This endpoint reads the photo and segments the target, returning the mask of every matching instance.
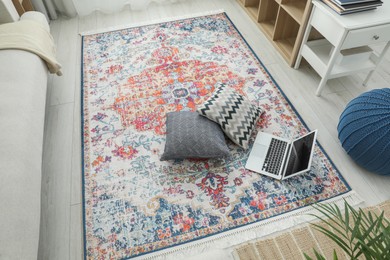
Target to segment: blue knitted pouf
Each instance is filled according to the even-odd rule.
[[[341,115],[338,126],[338,137],[343,147],[346,151],[355,161],[358,164],[370,171],[382,175],[390,175],[390,88],[384,89],[377,89],[364,93],[350,102]]]

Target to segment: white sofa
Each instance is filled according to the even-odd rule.
[[[41,186],[42,164],[43,141],[48,68],[45,62],[35,54],[26,51],[9,49],[10,50],[0,50],[0,185],[0,259],[21,259],[25,260],[32,259],[37,259],[39,239],[41,203]],[[22,15],[21,19],[31,19],[41,22],[49,31],[49,26],[45,18],[41,13],[29,12]]]

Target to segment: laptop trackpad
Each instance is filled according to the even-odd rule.
[[[267,149],[268,151],[268,146],[264,145],[258,144],[255,143],[252,149],[252,150],[251,154],[256,157],[259,158],[264,158],[266,155]]]

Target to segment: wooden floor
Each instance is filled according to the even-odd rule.
[[[86,17],[69,19],[61,18],[51,22],[51,31],[57,44],[58,60],[63,66],[63,77],[50,76],[48,88],[42,183],[42,206],[39,260],[83,259],[81,185],[80,70],[81,32],[166,18],[222,9],[227,13],[288,97],[310,128],[319,130],[318,139],[348,182],[365,200],[368,206],[390,198],[390,177],[382,177],[365,171],[352,162],[339,144],[336,127],[341,113],[349,100],[370,89],[390,87],[390,53],[369,82],[369,88],[364,88],[361,84],[366,74],[363,73],[329,81],[321,98],[315,96],[315,90],[321,78],[308,66],[295,70],[289,67],[235,0],[193,0],[191,1],[181,1],[172,5],[151,5],[147,11],[130,11],[129,7],[119,13],[112,15],[94,13]],[[213,259],[227,259],[228,256],[214,255]],[[384,46],[374,46],[375,50]]]

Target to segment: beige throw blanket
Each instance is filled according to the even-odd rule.
[[[33,53],[37,55],[45,61],[49,69],[50,73],[55,73],[60,76],[62,75],[61,69],[61,65],[56,61],[55,46],[54,41],[51,35],[43,26],[38,23],[31,20],[23,20],[13,23],[9,23],[0,25],[0,49],[18,49],[28,51]]]

